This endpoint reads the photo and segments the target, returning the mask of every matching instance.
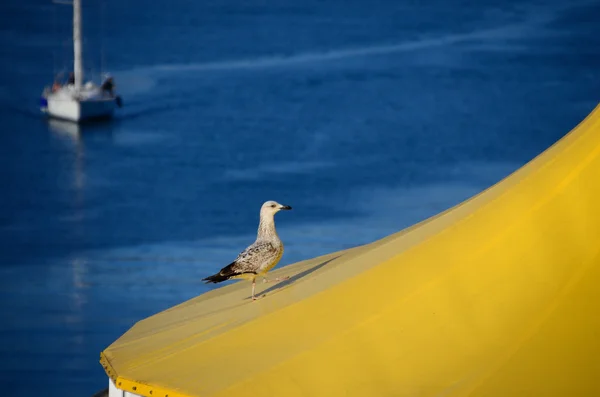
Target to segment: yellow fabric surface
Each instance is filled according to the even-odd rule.
[[[266,296],[251,303],[249,283],[244,281],[214,290],[139,322],[101,353],[101,363],[119,388],[149,397],[206,396],[442,396],[505,397],[600,396],[600,185],[600,105],[580,125],[535,159],[486,191],[437,216],[374,243],[287,266],[272,272],[271,277],[289,275],[291,280],[274,285],[257,283],[257,292]]]

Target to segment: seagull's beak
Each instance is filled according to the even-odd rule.
[[[285,205],[281,205],[280,208],[282,210],[291,210],[292,208],[291,206]]]

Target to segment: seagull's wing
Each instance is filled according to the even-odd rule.
[[[235,261],[221,269],[217,274],[203,279],[203,281],[216,283],[245,274],[256,274],[264,264],[269,263],[276,259],[278,255],[278,251],[272,243],[267,241],[257,241],[251,245],[239,254]]]
[[[278,254],[276,247],[270,241],[257,241],[242,252],[238,256],[232,265],[234,270],[243,273],[252,272],[256,273],[262,267],[276,258]]]

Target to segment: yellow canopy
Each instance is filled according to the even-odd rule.
[[[600,187],[600,105],[579,126],[531,162],[491,188],[440,215],[374,243],[287,266],[273,272],[273,276],[290,275],[291,280],[275,285],[257,285],[267,297],[251,303],[249,283],[241,282],[214,290],[137,323],[101,354],[101,363],[120,389],[149,397],[208,396],[370,396],[470,396],[475,397],[600,396]]]

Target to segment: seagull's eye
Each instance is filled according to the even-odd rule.
[[[277,206],[274,204],[272,204],[271,207],[274,208]]]

